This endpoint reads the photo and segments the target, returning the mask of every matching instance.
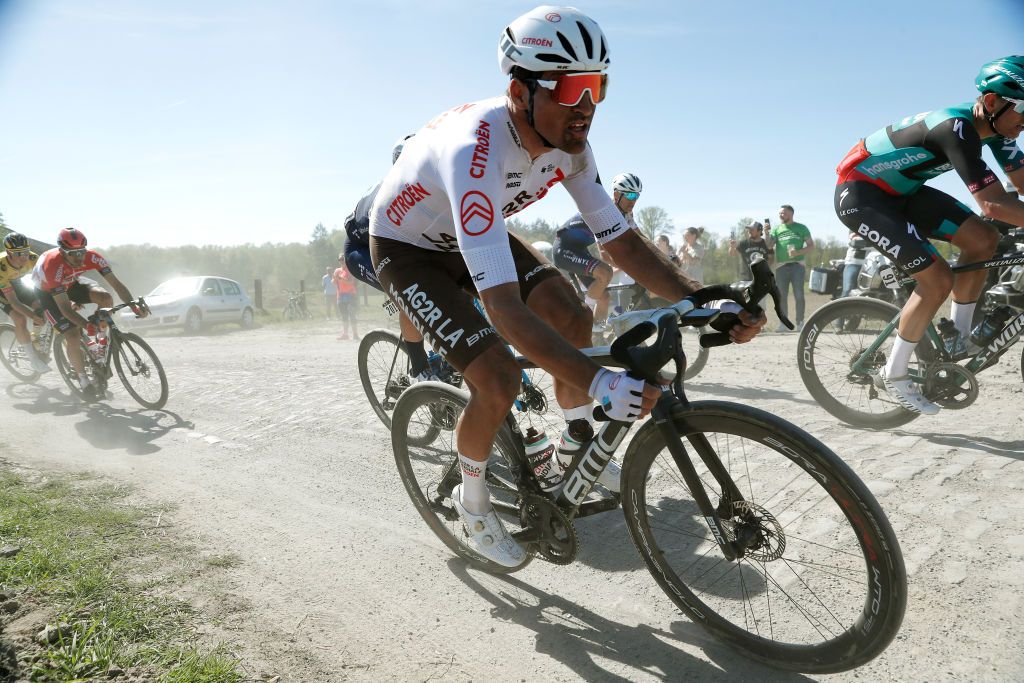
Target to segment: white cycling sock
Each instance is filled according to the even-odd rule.
[[[885,376],[891,378],[901,378],[908,375],[908,367],[910,358],[914,351],[918,343],[907,341],[897,334],[896,339],[893,344],[890,356],[885,367]]]
[[[90,380],[85,373],[79,373],[78,377],[81,389],[84,389],[91,384]]]
[[[20,343],[19,341],[19,346],[24,353],[30,358],[38,357],[37,353],[34,346],[30,343]]]
[[[485,478],[487,462],[476,461],[460,453],[459,457],[462,474],[461,504],[472,514],[479,515],[485,514],[490,508],[490,497],[485,482]]]
[[[966,340],[970,336],[971,330],[971,324],[977,304],[977,301],[966,303],[959,303],[954,300],[951,305],[951,318],[962,338]]]

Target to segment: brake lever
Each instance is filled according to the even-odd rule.
[[[773,301],[774,309],[781,322],[790,330],[795,329],[795,325],[781,312],[781,295],[773,272],[761,254],[755,254],[752,258],[750,266],[753,276],[753,282],[748,290],[749,302],[757,310],[751,310],[749,306],[744,306],[745,310],[757,316],[764,311],[756,304],[766,295],[770,295]]]

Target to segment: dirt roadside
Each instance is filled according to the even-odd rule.
[[[583,549],[577,563],[564,568],[537,562],[509,579],[469,571],[434,538],[413,509],[394,470],[389,440],[362,395],[356,369],[356,342],[337,341],[332,327],[314,325],[297,328],[279,327],[186,338],[155,335],[150,341],[166,365],[172,389],[165,412],[139,411],[122,390],[107,405],[88,408],[70,399],[56,376],[25,386],[0,375],[0,421],[7,426],[5,458],[34,467],[73,471],[85,469],[134,485],[145,499],[178,504],[171,521],[195,547],[240,558],[205,599],[235,604],[228,636],[288,680],[659,680],[798,680],[739,658],[672,609],[641,565],[618,511],[578,522]],[[813,434],[843,456],[875,492],[897,531],[907,562],[911,596],[902,632],[884,655],[859,670],[822,679],[1017,681],[1024,677],[1024,639],[1019,628],[1024,591],[1024,390],[1016,354],[981,376],[982,395],[974,406],[887,432],[855,430],[838,423],[815,404],[801,384],[795,365],[796,335],[766,335],[752,345],[716,349],[707,368],[691,385],[692,397],[739,400],[782,415]]]

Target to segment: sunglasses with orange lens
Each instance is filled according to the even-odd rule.
[[[559,74],[555,79],[547,80],[536,80],[537,84],[552,92],[552,98],[559,104],[565,106],[575,106],[580,102],[585,94],[589,91],[591,99],[594,104],[600,103],[606,96],[608,81],[608,75],[595,72],[586,72],[584,73],[569,73]]]

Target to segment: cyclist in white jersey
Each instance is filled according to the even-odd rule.
[[[478,552],[503,566],[516,567],[526,559],[523,548],[509,535],[491,507],[484,475],[494,439],[519,390],[520,372],[510,352],[499,342],[498,334],[556,378],[555,395],[570,421],[590,416],[594,398],[613,420],[635,420],[647,415],[661,393],[659,388],[600,367],[575,349],[589,345],[593,317],[555,268],[528,245],[507,231],[504,219],[539,199],[558,184],[565,185],[598,240],[617,264],[658,295],[676,301],[699,287],[629,227],[602,186],[587,138],[597,105],[605,96],[609,60],[606,40],[597,23],[574,8],[544,6],[517,18],[502,33],[498,47],[501,69],[512,78],[504,96],[456,107],[431,121],[412,138],[384,180],[370,213],[370,248],[376,272],[386,292],[414,322],[434,348],[462,372],[471,396],[457,428],[457,444],[463,481],[451,495]],[[735,342],[749,341],[765,323],[744,314],[730,333]],[[470,293],[478,293],[493,325],[473,308]]]

